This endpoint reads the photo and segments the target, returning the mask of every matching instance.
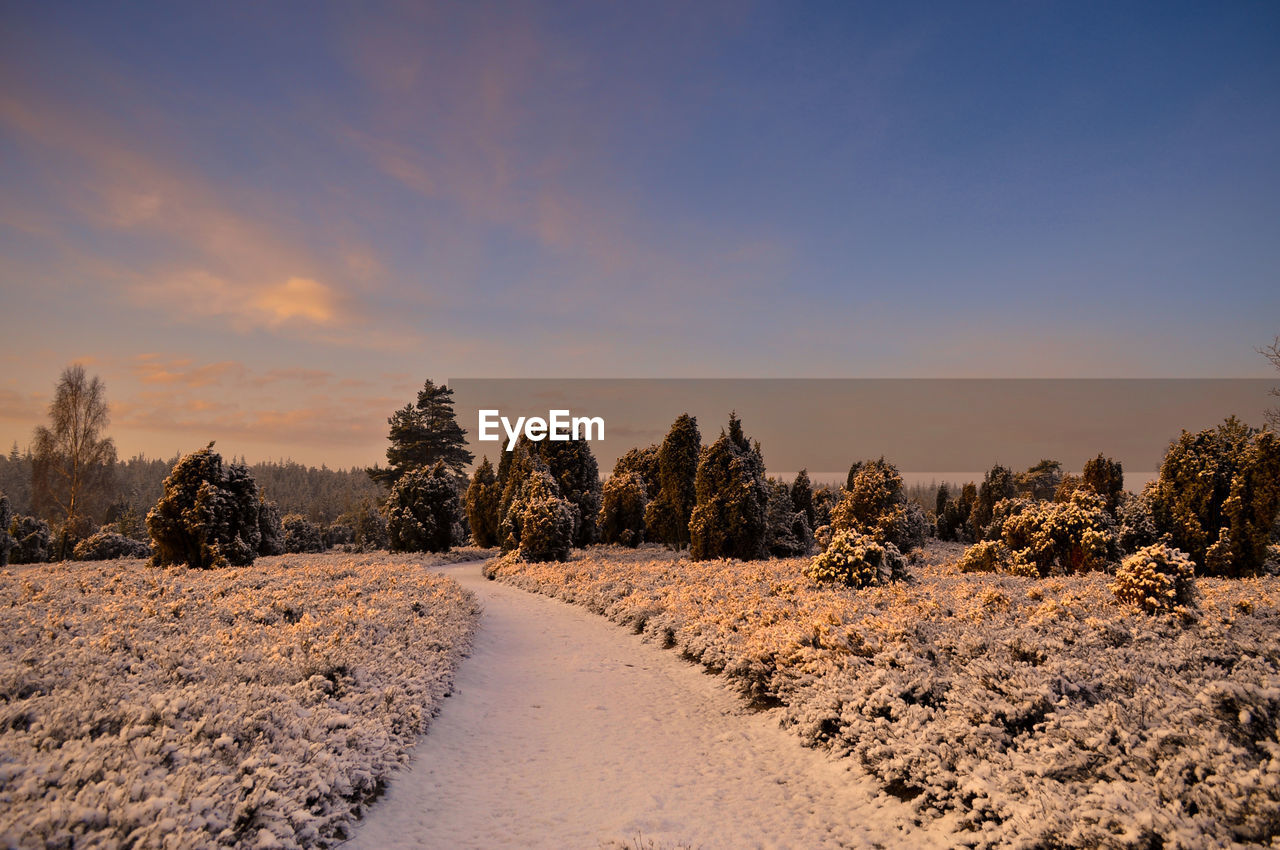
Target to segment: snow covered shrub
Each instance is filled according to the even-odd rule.
[[[284,552],[292,554],[303,553],[316,553],[324,551],[324,544],[319,526],[297,513],[286,515],[282,521],[282,525],[284,540]]]
[[[945,484],[939,489],[937,500],[936,517],[936,535],[941,540],[962,541],[972,539],[969,529],[971,515],[977,496],[977,486],[970,482],[962,486],[958,496],[952,497]]]
[[[801,469],[798,473],[791,486],[790,493],[795,510],[804,514],[807,526],[812,530],[816,527],[815,521],[816,517],[815,512],[813,489],[806,469]]]
[[[701,438],[696,419],[685,412],[674,421],[658,451],[658,489],[649,493],[651,500],[646,508],[645,523],[647,535],[650,540],[663,542],[669,548],[680,550],[690,545],[690,520],[697,501],[696,479],[702,450]]]
[[[754,447],[745,436],[739,419],[734,412],[730,418],[728,433],[723,432],[715,442],[701,453],[696,475],[697,503],[690,518],[689,529],[691,557],[695,560],[734,558],[745,561],[766,557],[768,490],[764,475],[764,464],[758,443]]]
[[[904,492],[902,479],[897,467],[883,458],[876,460],[854,463],[849,472],[843,497],[831,512],[831,525],[835,531],[853,531],[871,536],[883,543],[890,543],[905,553],[923,544],[928,522],[918,505],[908,502]]]
[[[8,498],[4,493],[0,491],[0,568],[6,567],[9,562],[9,554],[13,544],[13,540],[9,533],[9,529],[13,518],[12,512]]]
[[[418,468],[405,473],[394,483],[385,506],[389,544],[392,552],[420,551],[437,552],[448,551],[452,543],[453,526],[461,509],[452,478],[441,460],[432,469]]]
[[[1167,451],[1157,480],[1151,490],[1151,507],[1158,531],[1168,534],[1173,545],[1189,554],[1205,574],[1237,577],[1254,573],[1261,567],[1280,503],[1280,439],[1273,432],[1256,430],[1231,417],[1216,428],[1193,434],[1184,431]]]
[[[474,545],[484,548],[492,547],[498,543],[498,529],[500,522],[499,510],[501,499],[501,490],[493,467],[486,455],[473,476],[466,492],[464,501],[465,511]]]
[[[259,526],[260,538],[257,551],[259,556],[277,556],[285,553],[285,547],[284,531],[279,509],[276,503],[263,498],[260,502],[259,509]]]
[[[661,449],[656,444],[643,448],[632,448],[616,461],[612,475],[617,476],[629,473],[638,473],[642,478],[648,498],[652,500],[660,491],[661,487],[659,454]]]
[[[1012,561],[1012,555],[1007,546],[1001,541],[988,541],[984,540],[974,544],[967,549],[957,563],[959,570],[964,573],[979,572],[1000,572],[1007,571]]]
[[[336,548],[353,546],[355,542],[355,531],[352,525],[340,518],[325,528],[323,532],[323,542],[326,550]]]
[[[818,527],[814,532],[814,541],[816,546],[821,552],[825,552],[829,546],[835,533],[830,525],[826,524]]]
[[[1045,501],[1053,499],[1063,480],[1062,463],[1055,460],[1043,459],[1026,471],[1015,476],[1015,488],[1018,495],[1037,501]]]
[[[518,550],[519,556],[524,560],[534,562],[567,560],[573,545],[574,506],[559,494],[555,481],[545,472],[536,471],[531,474],[520,503],[522,507],[519,519],[520,540]]]
[[[999,525],[1001,538],[1015,560],[1034,567],[1039,576],[1044,577],[1054,572],[1070,574],[1103,568],[1116,549],[1114,524],[1102,498],[1087,489],[1075,492],[1070,503],[1017,500],[1005,500],[992,511],[994,516],[1005,515]]]
[[[256,483],[245,466],[238,464],[225,465],[212,444],[180,458],[164,482],[164,494],[147,516],[147,525],[154,544],[151,566],[186,565],[195,568],[249,565],[255,559],[261,538],[260,515],[261,501]]]
[[[604,484],[602,502],[598,523],[602,542],[634,547],[643,542],[645,534],[644,516],[647,503],[646,485],[643,476],[637,472],[624,472],[620,474],[616,473]]]
[[[813,547],[813,538],[805,512],[797,510],[790,489],[784,482],[770,479],[768,483],[768,491],[766,545],[770,554],[776,557],[790,557],[808,554]]]
[[[806,574],[817,583],[838,582],[853,588],[861,588],[906,578],[906,565],[901,553],[893,544],[882,544],[871,536],[854,531],[842,531],[835,534],[825,552],[813,557]]]
[[[1139,494],[1122,493],[1116,510],[1118,547],[1122,553],[1130,554],[1156,542],[1160,536],[1152,513],[1149,487]]]
[[[107,525],[75,546],[73,552],[73,560],[80,561],[112,560],[122,558],[148,558],[151,554],[151,546],[144,542],[130,539],[120,534],[113,526]]]
[[[52,533],[49,524],[35,516],[14,516],[8,530],[14,543],[9,555],[11,562],[17,564],[43,563],[51,560],[53,553]]]
[[[1108,585],[1119,601],[1133,604],[1150,613],[1186,613],[1194,603],[1194,563],[1186,553],[1164,544],[1156,544],[1141,549],[1124,559],[1116,571],[1114,581]]]

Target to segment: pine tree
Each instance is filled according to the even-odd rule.
[[[462,477],[464,468],[472,462],[474,455],[465,448],[465,430],[458,425],[453,407],[453,389],[443,385],[438,387],[428,378],[415,403],[398,410],[388,420],[390,445],[386,453],[388,464],[386,468],[376,466],[366,471],[371,478],[389,488],[402,476],[411,470],[429,468],[441,461],[452,476]]]
[[[646,509],[645,522],[648,539],[659,540],[672,549],[679,550],[690,544],[689,522],[697,500],[696,477],[700,461],[701,439],[695,418],[686,413],[676,419],[658,451],[658,492]]]

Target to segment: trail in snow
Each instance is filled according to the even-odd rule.
[[[484,579],[475,561],[441,569],[478,595],[484,608],[473,651],[458,670],[454,693],[416,747],[411,765],[392,778],[387,796],[373,806],[346,847],[372,849],[449,847],[594,848],[643,836],[660,847],[909,847],[948,846],[935,830],[900,831],[907,806],[884,798],[824,754],[803,748],[795,737],[779,728],[772,712],[753,712],[718,679],[583,609]]]

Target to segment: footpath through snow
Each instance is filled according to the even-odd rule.
[[[479,561],[441,568],[480,598],[484,609],[471,656],[463,661],[455,680],[455,691],[418,745],[408,769],[392,777],[386,798],[374,804],[346,846],[352,848],[520,847],[583,848],[630,846],[638,835],[658,848],[939,847],[951,844],[936,829],[900,829],[909,822],[906,805],[876,796],[873,787],[778,727],[773,712],[753,712],[718,679],[581,608],[483,579]]]

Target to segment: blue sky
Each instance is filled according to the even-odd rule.
[[[121,451],[165,455],[216,440],[231,453],[343,465],[377,461],[385,445],[385,418],[429,376],[1009,376],[1268,376],[1256,349],[1280,333],[1280,8],[1273,4],[881,3],[0,4],[0,13],[0,332],[0,440],[26,445],[62,368],[77,359],[105,380]]]

